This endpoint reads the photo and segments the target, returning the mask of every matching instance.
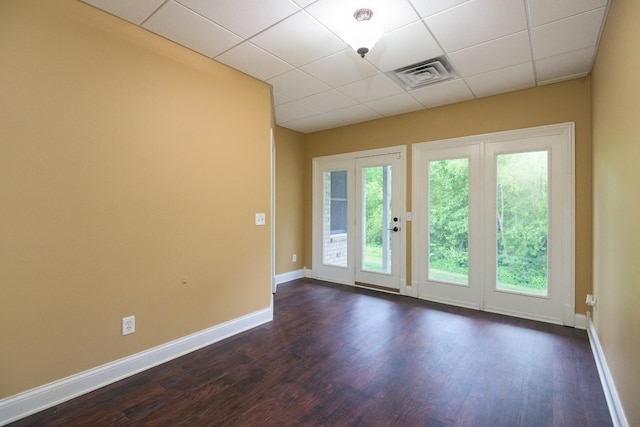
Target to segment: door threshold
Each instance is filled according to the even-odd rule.
[[[354,286],[372,290],[382,291],[396,294],[400,294],[400,290],[398,289],[382,286],[359,282],[354,282]]]

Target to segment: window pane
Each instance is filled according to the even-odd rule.
[[[548,174],[548,151],[497,155],[497,203],[496,207],[497,289],[537,295],[548,295]]]
[[[331,227],[331,234],[346,233],[347,217],[347,171],[332,171],[330,181],[331,179],[331,217],[330,221]]]
[[[323,173],[323,263],[329,265],[347,267],[347,170],[341,170],[339,171],[327,171]]]
[[[391,237],[391,208],[391,165],[368,167],[362,169],[363,178],[363,198],[362,221],[363,233],[362,250],[363,256],[361,269],[368,271],[391,274],[391,256],[392,252]]]
[[[428,275],[429,280],[468,285],[468,238],[469,216],[468,202],[469,184],[469,162],[467,158],[436,161],[429,162],[429,262]]]

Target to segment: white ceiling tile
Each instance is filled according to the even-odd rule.
[[[449,56],[455,68],[462,77],[466,77],[491,71],[526,62],[532,62],[532,56],[528,31],[523,31],[518,33],[450,53]]]
[[[354,106],[342,109],[337,110],[331,113],[344,122],[350,124],[382,118],[382,115],[374,111],[362,104],[359,104]]]
[[[308,75],[297,69],[291,71],[271,79],[266,82],[273,85],[274,92],[294,100],[302,98],[331,89],[330,87],[311,76]]]
[[[359,0],[320,0],[305,9],[311,15],[335,34],[339,36],[349,26],[356,22],[353,16],[354,12],[359,8],[363,7]],[[373,11],[373,19],[379,20],[380,17],[375,8],[371,7]]]
[[[403,90],[389,78],[383,74],[378,74],[378,75],[340,87],[339,90],[354,99],[360,102],[367,102],[397,94],[402,92]]]
[[[584,73],[580,73],[572,75],[567,75],[552,79],[543,81],[539,81],[536,85],[541,86],[562,82],[564,81],[571,80],[586,77],[589,75],[589,72],[582,72]]]
[[[304,11],[300,11],[279,23],[252,38],[253,43],[293,65],[298,67],[345,49],[346,45],[336,36],[329,31]]]
[[[345,85],[378,74],[378,70],[365,59],[362,58],[350,48],[348,48],[329,56],[301,67],[302,70],[322,81],[334,87]]]
[[[596,45],[605,12],[605,8],[598,9],[577,15],[537,27],[532,29],[532,41],[535,60],[564,53]]]
[[[298,6],[302,7],[306,7],[308,6],[316,0],[293,0]]]
[[[424,107],[407,93],[401,93],[399,94],[365,103],[366,106],[384,116],[391,116],[415,111],[423,109]]]
[[[273,90],[273,95],[274,105],[277,106],[292,101],[292,99],[284,96],[274,91]]]
[[[305,9],[322,24],[339,36],[350,26],[355,23],[354,13],[358,8],[367,7],[373,11],[373,16],[371,19],[381,22],[386,32],[387,32],[416,21],[420,19],[412,7],[408,0],[372,0],[368,1],[356,0],[320,0]]]
[[[238,35],[244,38],[248,38],[269,27],[300,10],[299,6],[288,0],[235,0],[231,1],[225,0],[176,0],[189,8]]]
[[[376,66],[383,72],[389,71],[416,63],[442,55],[442,50],[425,26],[421,20],[386,34],[373,48],[366,56],[367,60]],[[406,46],[410,46],[409,50]]]
[[[425,19],[428,26],[436,38],[446,51],[455,51],[527,29],[527,24],[524,0],[472,0]]]
[[[318,111],[323,113],[355,105],[357,102],[336,90],[331,90],[322,92],[299,100],[299,102],[309,106]]]
[[[425,87],[413,90],[408,93],[423,105],[428,108],[460,102],[474,99],[474,95],[470,90],[463,79],[456,79]]]
[[[282,126],[304,133],[308,133],[343,126],[348,124],[333,114],[326,113],[318,115],[283,123]]]
[[[392,31],[399,28],[422,19],[416,12],[409,1],[410,0],[386,0],[383,4],[382,9],[385,31]]]
[[[548,82],[555,82],[588,74],[591,68],[595,53],[595,47],[591,47],[551,57],[545,58],[535,61],[536,75],[539,84],[544,84]]]
[[[529,8],[529,14],[532,26],[537,26],[574,15],[598,8],[606,6],[608,0],[528,0]]]
[[[263,81],[292,70],[292,66],[256,46],[249,42],[244,42],[214,58],[218,61]]]
[[[420,15],[420,16],[424,18],[435,14],[468,1],[469,0],[410,0],[413,5]]]
[[[484,97],[513,91],[528,88],[535,86],[534,72],[532,63],[525,63],[494,71],[470,77],[465,79],[468,85],[476,97]]]
[[[282,104],[275,107],[275,114],[277,122],[286,122],[295,120],[319,114],[320,112],[308,106],[297,101],[293,101],[288,103]]]
[[[293,1],[301,7],[305,7],[315,2],[317,0],[295,0]]]
[[[112,14],[135,24],[139,25],[155,11],[165,0],[140,0],[136,1],[126,0],[83,0],[85,3],[90,4],[96,7]]]
[[[144,23],[143,27],[209,57],[214,57],[242,41],[241,38],[183,6],[170,0],[166,3]]]

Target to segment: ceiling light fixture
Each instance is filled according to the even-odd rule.
[[[377,22],[371,20],[373,13],[372,9],[362,8],[355,11],[353,15],[357,22],[347,28],[342,35],[342,39],[358,53],[363,58],[373,48],[375,44],[383,35],[383,27]]]

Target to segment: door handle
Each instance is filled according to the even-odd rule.
[[[397,226],[392,227],[394,228],[387,229],[394,232],[397,232],[401,229]]]

